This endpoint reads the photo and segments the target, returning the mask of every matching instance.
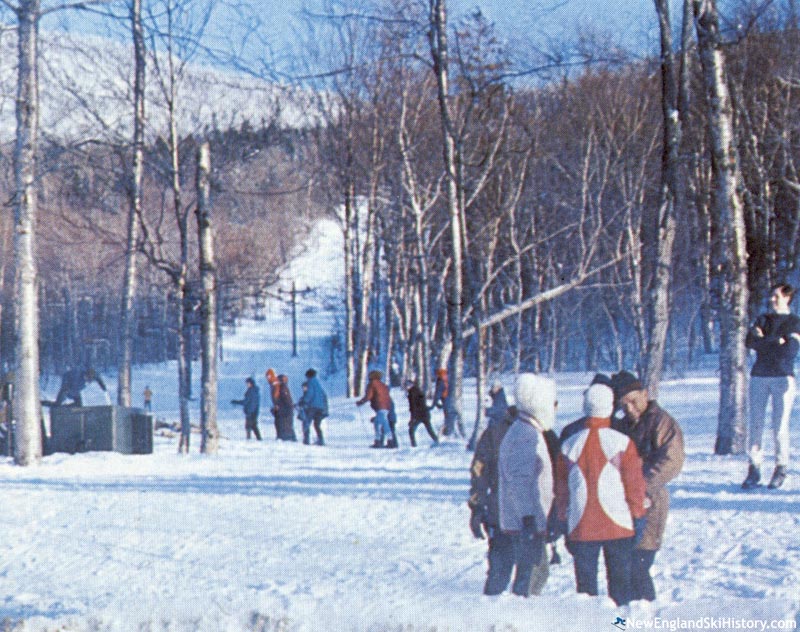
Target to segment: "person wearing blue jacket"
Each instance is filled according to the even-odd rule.
[[[302,422],[303,442],[307,446],[310,442],[310,430],[312,423],[317,437],[315,444],[320,446],[325,445],[321,425],[322,420],[329,415],[327,396],[319,380],[315,369],[309,368],[305,374],[307,380],[303,385],[303,394],[297,404]]]
[[[231,400],[231,404],[243,406],[245,417],[245,423],[246,437],[249,441],[252,433],[259,442],[262,438],[258,426],[258,419],[260,407],[260,392],[252,376],[245,379],[247,386],[243,399],[239,400]]]

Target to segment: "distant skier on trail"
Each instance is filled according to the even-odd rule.
[[[271,405],[270,409],[273,415],[276,438],[279,438],[280,434],[278,418],[276,414],[277,405],[280,393],[280,383],[274,369],[268,368],[265,373],[265,378],[269,386],[270,390]]]
[[[646,517],[635,522],[637,543],[634,553],[632,572],[632,600],[655,600],[655,588],[650,569],[661,546],[669,509],[669,494],[666,485],[680,473],[685,459],[683,433],[677,421],[650,398],[647,389],[636,376],[624,370],[612,376],[615,400],[626,415],[621,421],[614,420],[611,426],[629,436],[636,446],[643,465],[648,509]]]
[[[758,317],[746,336],[745,345],[756,352],[756,361],[751,369],[750,388],[749,465],[747,477],[741,485],[746,490],[759,485],[764,454],[762,441],[768,402],[772,402],[772,427],[776,456],[776,465],[767,488],[774,489],[781,487],[787,475],[790,443],[789,423],[796,390],[794,371],[794,362],[800,347],[800,318],[791,312],[790,306],[796,290],[789,284],[779,284],[772,288],[770,299],[772,311]]]
[[[312,423],[317,437],[315,443],[320,446],[325,445],[321,424],[322,420],[329,415],[327,395],[320,382],[315,369],[311,368],[304,373],[307,379],[303,386],[303,393],[297,404],[302,424],[303,438],[303,443],[308,446],[310,442],[310,430]]]
[[[288,384],[288,376],[282,374],[277,376],[278,390],[277,400],[274,406],[273,411],[275,416],[277,431],[277,439],[285,441],[297,441],[296,435],[293,424],[294,418],[294,404]]]
[[[381,371],[373,370],[368,373],[369,382],[364,397],[355,403],[359,407],[368,402],[376,414],[374,419],[375,439],[372,448],[384,448],[384,441],[388,442],[386,447],[396,447],[396,442],[392,446],[393,440],[388,417],[392,404],[391,397],[387,385],[382,382],[383,375]]]
[[[410,414],[409,427],[409,434],[411,446],[416,448],[416,431],[419,425],[423,425],[426,429],[433,442],[433,445],[438,445],[439,441],[431,423],[430,414],[424,393],[415,379],[408,379],[406,382],[406,390]]]
[[[446,368],[439,368],[436,372],[436,377],[433,400],[431,410],[435,407],[443,410],[444,418],[444,426],[441,434],[445,436],[452,436],[457,430],[461,437],[465,436],[463,424],[460,414],[456,409],[452,391],[449,386],[449,380],[448,373]]]
[[[258,426],[258,419],[260,407],[260,392],[252,376],[245,379],[247,386],[243,399],[239,399],[231,400],[231,404],[243,406],[245,417],[245,423],[246,439],[249,440],[252,433],[259,442],[262,438]]]

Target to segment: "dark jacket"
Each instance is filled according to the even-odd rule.
[[[486,413],[489,425],[491,425],[502,422],[505,418],[508,407],[508,405],[504,390],[501,387],[499,390],[492,394],[492,403],[490,407],[486,409]]]
[[[430,412],[428,408],[424,392],[416,383],[407,390],[407,395],[410,415],[412,420],[424,422],[430,420]]]
[[[293,417],[293,400],[288,385],[284,383],[280,383],[275,404],[273,408],[273,412],[277,418],[289,417]]]
[[[648,407],[639,420],[634,423],[627,416],[618,422],[614,420],[612,427],[624,433],[632,439],[642,460],[643,472],[646,484],[646,494],[652,504],[647,513],[647,525],[638,548],[646,550],[658,550],[661,545],[669,508],[669,494],[666,485],[680,473],[685,459],[683,432],[676,420],[660,407],[656,401],[650,401]]]
[[[67,398],[74,399],[80,398],[81,392],[87,387],[87,377],[91,376],[90,381],[96,381],[102,390],[106,392],[106,387],[100,376],[91,372],[74,368],[68,370],[63,374],[59,394],[63,393]]]
[[[768,313],[758,317],[753,326],[748,332],[745,343],[747,347],[756,351],[757,359],[751,370],[751,375],[755,377],[781,377],[794,375],[794,361],[800,347],[800,340],[791,334],[800,334],[800,318],[793,313],[785,314]],[[763,336],[757,335],[756,328],[761,329]]]
[[[489,527],[499,527],[499,513],[498,490],[499,481],[498,468],[498,461],[500,446],[514,419],[507,417],[499,423],[489,426],[482,434],[477,444],[473,458],[470,472],[471,478],[470,496],[468,502],[470,510],[483,512],[484,521]]]
[[[257,386],[251,384],[246,391],[242,403],[245,415],[258,415],[260,407],[260,392]]]

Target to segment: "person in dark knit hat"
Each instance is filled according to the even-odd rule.
[[[655,598],[655,588],[650,572],[656,553],[660,549],[666,524],[669,506],[669,495],[666,485],[681,472],[685,457],[683,434],[677,421],[661,408],[655,400],[650,400],[647,389],[637,377],[630,372],[622,371],[612,377],[615,399],[625,415],[621,421],[611,424],[614,428],[629,436],[636,446],[643,463],[643,472],[646,484],[646,505],[648,509],[645,519],[637,524],[637,544],[634,554],[632,573],[632,600],[646,599],[652,602]]]

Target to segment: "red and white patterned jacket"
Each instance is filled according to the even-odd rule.
[[[624,434],[610,427],[610,419],[585,418],[582,429],[563,440],[557,465],[556,484],[556,503],[559,519],[567,522],[567,538],[576,541],[601,541],[628,538],[634,535],[633,519],[643,517],[646,512],[644,505],[646,486],[642,471],[642,463],[634,443]]]

